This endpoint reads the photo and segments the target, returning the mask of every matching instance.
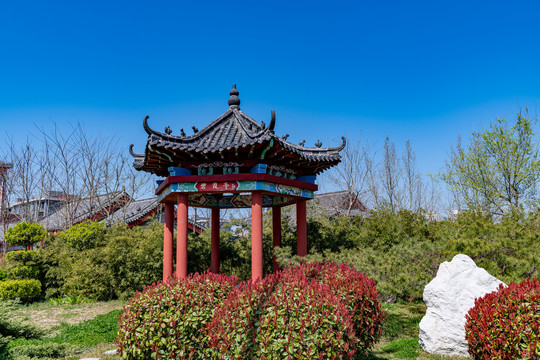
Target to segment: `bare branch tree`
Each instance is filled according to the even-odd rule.
[[[416,155],[411,145],[409,140],[407,140],[405,146],[405,151],[402,157],[403,165],[403,177],[405,193],[407,200],[407,208],[413,211],[417,211],[423,207],[423,199],[424,187],[422,179],[416,164]]]
[[[354,196],[348,196],[348,203],[346,207],[345,215],[350,215],[353,206],[356,198],[362,201],[366,201],[367,196],[371,194],[373,183],[370,179],[372,172],[373,159],[368,145],[360,139],[354,139],[348,138],[347,145],[341,153],[342,158],[340,164],[330,171],[327,176],[330,182],[340,189],[346,190]]]
[[[396,211],[402,208],[402,194],[400,190],[400,185],[402,174],[401,167],[397,157],[394,143],[389,140],[389,137],[386,137],[384,147],[382,168],[380,170],[381,188],[382,186],[383,200],[384,204],[389,207],[392,211]]]

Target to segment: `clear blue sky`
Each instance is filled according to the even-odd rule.
[[[457,137],[485,127],[497,116],[513,117],[520,107],[528,106],[534,118],[540,101],[540,3],[536,1],[446,1],[405,2],[373,1],[86,1],[22,1],[3,2],[0,8],[0,102],[1,146],[8,134],[21,143],[37,126],[65,125],[79,121],[90,131],[117,136],[119,145],[134,143],[136,152],[142,152],[146,139],[141,120],[148,114],[151,126],[161,131],[169,124],[175,133],[195,125],[201,128],[226,110],[229,89],[235,82],[240,92],[242,110],[256,119],[268,123],[271,109],[276,110],[278,135],[291,134],[290,140],[312,146],[319,138],[326,145],[337,145],[341,135],[361,136],[380,149],[387,134],[400,150],[410,138],[423,173],[437,172],[444,164],[450,145],[455,143]]]

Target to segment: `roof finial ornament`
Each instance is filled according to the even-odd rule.
[[[321,140],[317,140],[317,144],[316,142],[315,145],[317,148],[321,148],[322,144],[323,143],[319,141]]]
[[[192,128],[194,132],[195,133],[196,133],[200,130],[195,126],[192,126]]]
[[[271,112],[271,119],[268,129],[269,127],[269,130],[273,132],[275,125],[275,112],[273,109]]]
[[[236,88],[236,84],[233,84],[232,90],[230,92],[230,97],[228,101],[229,106],[232,107],[234,106],[239,107],[240,103],[240,100],[238,96],[239,95],[239,91]]]
[[[303,147],[305,143],[305,139],[304,139],[298,144]]]
[[[283,140],[287,140],[287,138],[291,135],[287,134],[282,137]]]
[[[170,127],[171,126],[167,126],[164,131],[165,131],[166,134],[169,135],[173,132],[172,131]]]
[[[181,128],[180,131],[181,136],[183,137],[187,136],[186,135],[183,128]]]

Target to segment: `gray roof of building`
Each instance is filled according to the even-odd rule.
[[[72,225],[77,224],[109,210],[112,215],[114,210],[108,209],[109,207],[120,204],[131,198],[125,191],[117,191],[110,193],[68,202],[54,213],[37,222],[46,228],[45,229],[50,231],[55,230],[64,230]],[[71,222],[69,215],[71,212]]]
[[[330,213],[342,214],[347,213],[350,215],[360,215],[365,216],[368,211],[364,204],[363,204],[353,192],[347,190],[338,191],[325,193],[315,194],[315,204],[319,205],[325,212]]]
[[[141,218],[152,211],[157,209],[159,205],[157,196],[152,198],[139,200],[134,200],[129,202],[124,206],[119,209],[110,216],[105,220],[107,226],[111,225],[115,223],[124,223],[129,224],[140,219]]]
[[[12,163],[8,163],[1,161],[0,162],[0,168],[8,169],[13,167],[13,164]]]

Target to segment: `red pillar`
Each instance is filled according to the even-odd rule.
[[[254,192],[252,195],[252,243],[252,280],[262,279],[263,275],[263,245],[262,240],[263,236],[262,217],[262,193],[258,192]]]
[[[216,207],[217,208],[212,208],[211,213],[211,266],[210,271],[213,273],[219,273],[220,257],[219,258],[220,233],[220,209]]]
[[[163,283],[167,282],[171,277],[173,273],[173,253],[174,213],[174,203],[165,203],[164,206],[164,236],[163,259]]]
[[[178,194],[177,197],[178,206],[177,211],[177,243],[176,276],[178,278],[185,278],[187,275],[187,251],[188,229],[188,194]]]
[[[301,199],[296,202],[297,209],[296,207],[297,219],[297,256],[307,256],[307,233],[306,210],[306,200]]]
[[[273,243],[273,248],[277,247],[281,247],[281,207],[275,206],[272,209],[272,221]],[[275,255],[273,255],[273,272],[279,271],[279,264],[277,263]]]

